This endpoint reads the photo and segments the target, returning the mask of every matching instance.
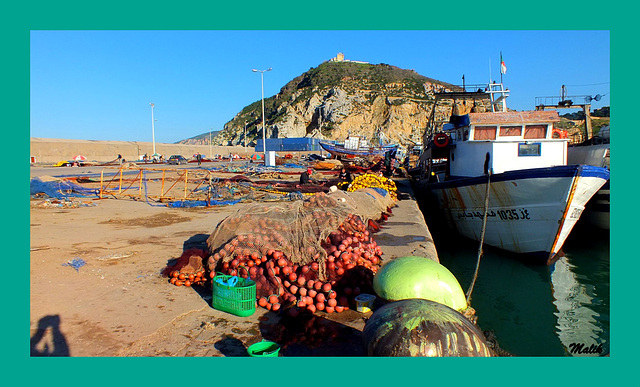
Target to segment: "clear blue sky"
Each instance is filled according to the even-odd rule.
[[[593,102],[592,109],[610,105],[610,35],[608,31],[31,31],[30,106],[30,137],[99,140],[152,141],[150,102],[155,104],[155,142],[171,143],[213,130],[219,130],[245,106],[261,98],[260,75],[250,70],[274,68],[264,75],[264,97],[273,96],[290,80],[342,52],[347,59],[366,61],[375,64],[384,63],[415,71],[422,75],[453,84],[461,84],[463,74],[467,84],[486,82],[500,79],[499,64],[501,51],[508,70],[502,79],[511,92],[507,101],[510,108],[518,110],[533,109],[538,96],[559,96],[562,84],[567,86],[568,95],[605,95],[599,102]]]

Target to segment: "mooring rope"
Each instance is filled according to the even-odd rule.
[[[476,266],[473,278],[470,286],[467,292],[466,297],[467,304],[469,304],[471,296],[478,274],[480,262],[483,251],[483,245],[486,228],[488,213],[489,202],[490,182],[491,172],[490,169],[487,173],[487,178],[485,198],[483,219],[481,235],[480,242],[479,246]]]

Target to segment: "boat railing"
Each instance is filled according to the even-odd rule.
[[[590,104],[592,96],[587,95],[582,95],[578,96],[555,96],[539,97],[535,97],[535,106],[561,106],[582,105]]]

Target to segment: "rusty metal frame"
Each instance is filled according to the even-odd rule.
[[[196,200],[196,191],[206,182],[211,180],[212,171],[205,169],[195,171],[206,173],[205,177],[199,177],[191,183],[189,180],[189,173],[195,170],[179,169],[153,168],[137,168],[138,172],[136,176],[132,178],[128,178],[124,176],[124,168],[119,168],[110,177],[107,172],[112,168],[108,168],[101,169],[100,178],[99,198],[103,199],[106,194],[117,198],[124,197],[143,199],[143,198],[154,199],[159,201],[184,200]],[[147,182],[158,179],[145,177],[146,173],[150,171],[162,172],[159,193],[149,193]],[[129,192],[137,181],[137,193]],[[169,176],[167,172],[174,172],[178,175],[175,177]],[[178,187],[179,182],[184,182],[184,186]],[[136,170],[134,168],[129,168],[128,171]],[[169,186],[165,191],[165,185]]]

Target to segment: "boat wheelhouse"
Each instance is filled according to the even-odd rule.
[[[494,174],[515,170],[567,165],[567,139],[562,137],[553,127],[553,123],[560,120],[556,111],[530,111],[528,112],[509,112],[471,113],[454,119],[455,123],[445,124],[442,131],[433,137],[433,146],[423,153],[422,160],[435,160],[440,166],[436,172],[439,182],[449,178],[476,176],[486,174],[488,168]]]
[[[452,116],[439,130],[433,127],[425,135],[426,148],[420,158],[421,172],[415,184],[417,195],[429,194],[443,213],[448,224],[462,235],[504,250],[533,257],[533,261],[551,263],[579,218],[587,202],[609,178],[609,171],[604,168],[585,165],[567,165],[567,151],[568,141],[566,134],[553,126],[559,119],[557,111],[531,111],[519,112],[507,111],[503,95],[498,99],[495,93],[478,92],[470,93],[473,99],[485,94],[491,101],[491,107],[495,108],[497,99],[501,101],[501,108],[486,112],[472,112]],[[438,94],[436,100],[449,96],[454,99],[463,97],[465,92],[458,92]],[[505,91],[500,84],[498,90]]]

